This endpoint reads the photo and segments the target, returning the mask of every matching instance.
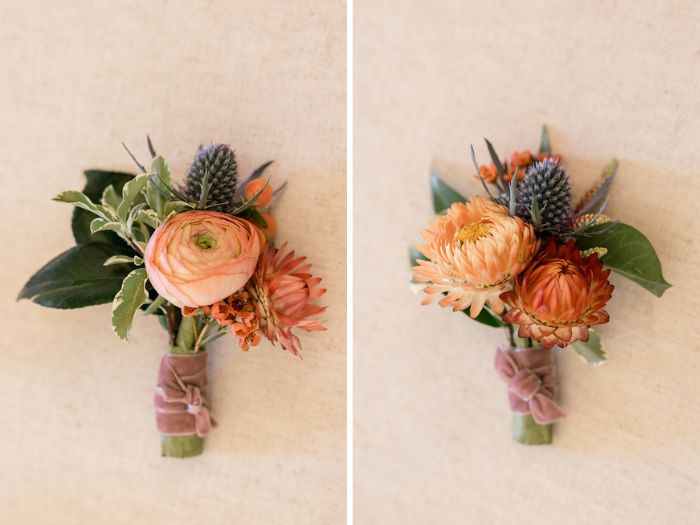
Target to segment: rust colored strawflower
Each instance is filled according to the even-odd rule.
[[[443,307],[451,306],[455,311],[469,309],[471,317],[477,317],[486,303],[498,314],[502,313],[504,306],[499,294],[511,289],[513,278],[527,266],[539,248],[540,242],[536,239],[533,227],[516,217],[512,217],[504,207],[491,200],[476,196],[468,203],[454,203],[445,216],[430,223],[430,229],[421,232],[427,245],[417,247],[430,261],[418,260],[419,265],[413,268],[416,281],[433,283],[424,289],[427,295],[422,302],[425,306],[444,293],[448,294],[438,302]]]
[[[520,325],[518,336],[532,338],[541,343],[544,348],[549,349],[556,345],[566,346],[578,341],[586,342],[589,338],[588,326],[607,323],[610,317],[603,308],[612,295],[613,287],[608,281],[610,270],[603,270],[603,264],[595,253],[582,260],[580,251],[572,239],[563,245],[551,238],[546,247],[527,269],[514,280],[514,289],[501,295],[502,300],[512,307],[503,318],[504,322]]]

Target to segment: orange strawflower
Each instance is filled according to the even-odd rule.
[[[438,302],[442,307],[451,306],[456,311],[470,307],[470,317],[476,317],[486,303],[498,314],[505,308],[499,294],[512,288],[512,279],[525,268],[539,249],[540,242],[536,237],[533,227],[516,217],[512,217],[504,207],[489,199],[476,196],[468,203],[454,203],[445,216],[430,223],[430,229],[421,232],[427,245],[417,247],[430,261],[418,260],[419,265],[413,268],[416,281],[434,283],[424,289],[427,295],[422,301],[424,305],[432,302],[443,293],[448,294]]]
[[[544,348],[549,349],[556,345],[566,346],[577,341],[589,341],[589,326],[607,323],[610,317],[603,308],[612,295],[613,287],[607,279],[611,270],[603,270],[603,264],[595,253],[582,261],[580,251],[572,239],[564,245],[551,238],[546,247],[524,272],[516,277],[513,290],[502,294],[501,299],[512,307],[503,318],[504,322],[520,325],[518,335],[523,338],[531,337],[541,343]]]

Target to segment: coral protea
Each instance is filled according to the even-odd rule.
[[[501,295],[503,301],[513,307],[503,318],[504,322],[520,325],[518,336],[525,338],[530,337],[540,342],[547,350],[556,345],[566,346],[580,340],[586,342],[589,337],[588,326],[607,323],[610,317],[603,308],[612,295],[613,287],[607,279],[611,270],[603,270],[603,264],[596,253],[582,260],[580,251],[572,239],[566,245],[550,239],[546,247],[527,269],[515,279],[513,290]]]
[[[551,158],[542,162],[534,163],[528,170],[518,188],[517,203],[517,215],[527,222],[533,222],[534,215],[532,211],[533,196],[536,196],[538,208],[541,216],[541,225],[535,225],[538,231],[555,235],[562,235],[568,230],[571,214],[571,190],[568,176],[557,160]]]
[[[439,303],[442,307],[451,306],[456,311],[470,307],[470,316],[475,319],[486,303],[499,315],[503,310],[504,304],[500,297],[501,293],[510,289],[513,278],[525,268],[539,248],[540,244],[535,235],[533,227],[516,217],[512,217],[505,208],[489,199],[474,196],[470,203],[454,203],[445,216],[430,223],[430,229],[421,232],[427,246],[417,247],[430,261],[418,260],[419,266],[413,268],[416,281],[434,283],[423,290],[428,294],[422,301],[424,305],[433,302],[442,292],[447,294]]]
[[[297,336],[291,332],[294,327],[310,331],[319,331],[326,330],[318,319],[310,318],[324,311],[327,307],[321,307],[311,303],[327,291],[316,287],[321,283],[321,278],[314,278],[309,272],[311,264],[300,265],[307,258],[303,257],[295,258],[293,251],[285,255],[286,243],[277,252],[273,243],[268,244],[259,261],[255,272],[245,288],[248,291],[263,333],[272,342],[278,341],[287,350],[300,357],[300,342]]]

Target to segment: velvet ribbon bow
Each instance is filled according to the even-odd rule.
[[[162,357],[154,401],[156,408],[156,416],[158,428],[163,435],[189,435],[196,434],[201,437],[217,427],[217,422],[212,418],[207,406],[206,394],[207,390],[207,363],[208,355],[206,351],[191,355],[185,355],[167,354]]]
[[[511,411],[521,415],[531,413],[536,423],[541,424],[548,424],[566,416],[556,403],[556,387],[554,381],[555,372],[552,352],[540,346],[526,349],[506,350],[500,343],[495,360],[495,367],[500,376],[507,384]]]

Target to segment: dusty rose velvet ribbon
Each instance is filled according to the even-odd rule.
[[[207,350],[193,355],[185,355],[167,354],[162,357],[154,400],[156,411],[157,426],[160,432],[165,435],[189,435],[196,434],[201,437],[217,427],[217,423],[211,416],[207,407],[207,365],[208,355]]]
[[[554,381],[555,372],[552,352],[540,346],[526,349],[507,350],[500,343],[495,360],[495,367],[500,376],[508,385],[508,391],[511,410],[521,415],[531,413],[535,421],[539,424],[548,424],[566,416],[556,403],[556,387]]]

